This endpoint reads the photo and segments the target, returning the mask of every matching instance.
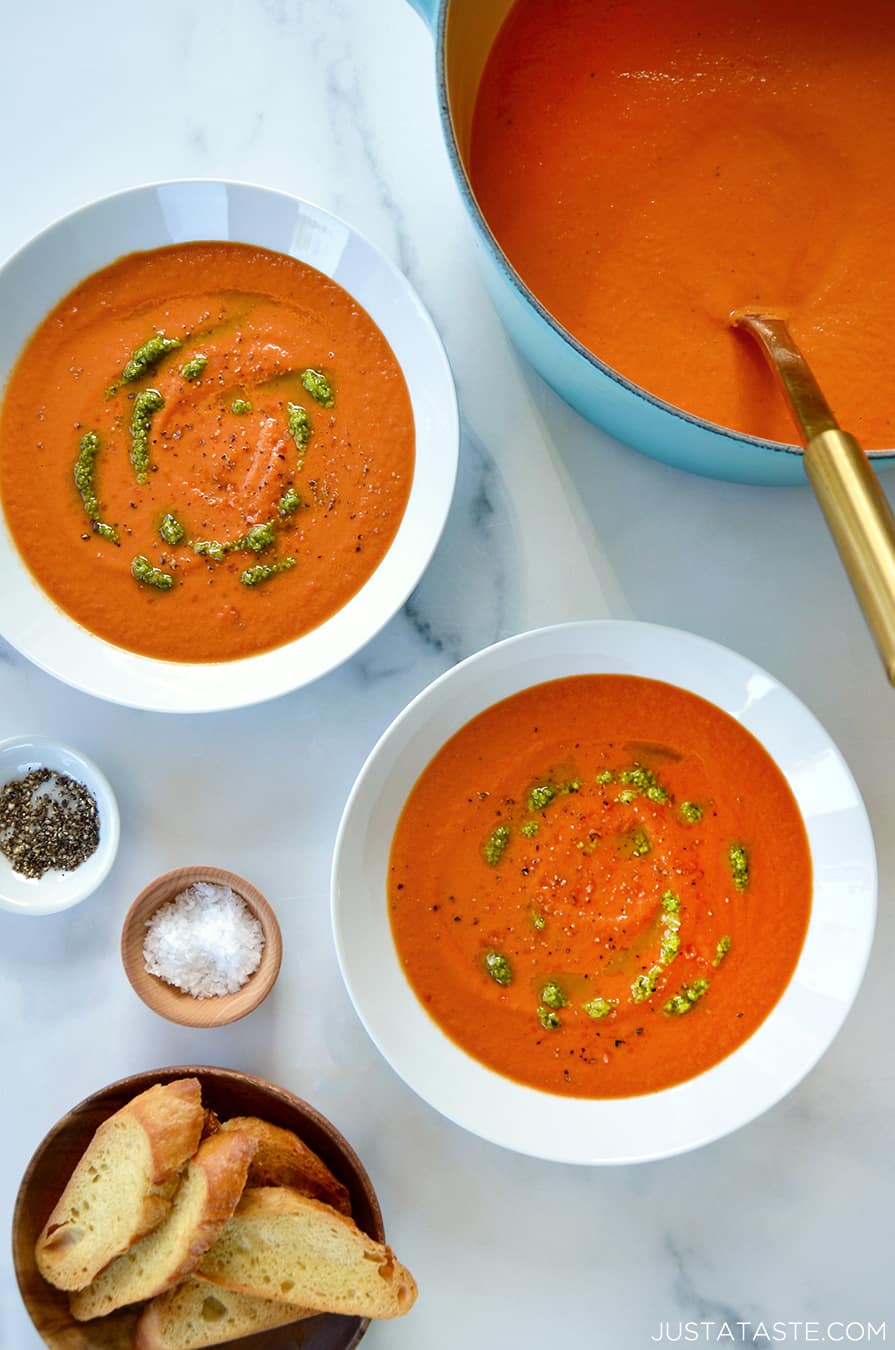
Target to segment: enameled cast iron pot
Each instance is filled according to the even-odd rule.
[[[541,304],[503,254],[476,201],[466,169],[475,99],[486,58],[513,0],[409,0],[435,34],[438,93],[443,132],[449,156],[483,258],[485,279],[496,307],[514,342],[543,378],[581,414],[623,442],[656,459],[706,476],[748,483],[776,485],[800,484],[805,481],[801,449],[726,430],[666,403],[626,379],[584,348]],[[894,449],[870,453],[877,468],[895,463]]]

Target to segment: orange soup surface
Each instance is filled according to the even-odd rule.
[[[722,426],[791,444],[797,437],[786,407],[751,340],[727,325],[731,310],[754,306],[787,316],[839,418],[868,449],[895,447],[895,400],[891,376],[895,297],[891,237],[895,208],[895,27],[891,0],[848,6],[837,0],[603,0],[516,0],[490,54],[480,86],[471,140],[470,169],[474,191],[499,243],[534,294],[582,344],[653,395]]]
[[[373,320],[343,288],[316,270],[286,255],[235,243],[205,241],[127,256],[84,281],[51,312],[29,341],[10,378],[0,419],[0,496],[12,535],[29,569],[52,598],[79,623],[113,643],[148,656],[179,661],[222,661],[266,651],[308,632],[337,612],[368,580],[397,532],[410,493],[414,464],[414,425],[408,390],[394,354]]]
[[[743,1044],[776,1005],[797,964],[808,923],[812,884],[808,843],[798,807],[779,768],[747,730],[712,704],[677,687],[636,677],[603,675],[567,678],[532,687],[488,709],[462,728],[438,753],[415,784],[397,826],[391,853],[388,899],[394,941],[407,978],[430,1015],[459,1046],[491,1068],[517,1081],[558,1094],[594,1098],[630,1096],[666,1088],[708,1069]]]

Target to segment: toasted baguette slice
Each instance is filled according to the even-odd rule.
[[[390,1248],[366,1236],[350,1219],[288,1187],[247,1189],[231,1219],[196,1271],[202,1278],[229,1289],[313,1309],[367,1317],[390,1318],[405,1314],[415,1301],[417,1290],[412,1275],[396,1260]]]
[[[133,1350],[199,1350],[302,1319],[315,1314],[301,1308],[224,1289],[193,1276],[180,1285],[152,1300],[142,1311],[134,1333]]]
[[[347,1189],[331,1172],[319,1157],[293,1132],[255,1117],[234,1117],[221,1124],[222,1131],[236,1130],[247,1133],[257,1141],[258,1148],[250,1167],[248,1187],[289,1186],[303,1194],[329,1205],[346,1215],[352,1213]]]
[[[190,1161],[167,1218],[154,1230],[113,1261],[84,1289],[70,1294],[70,1309],[76,1320],[84,1321],[108,1314],[117,1308],[158,1295],[184,1279],[198,1264],[233,1213],[242,1193],[255,1144],[246,1134],[210,1135],[200,1146],[195,1158]]]
[[[218,1115],[211,1109],[206,1109],[202,1135],[203,1139],[219,1132],[221,1125]]]
[[[105,1266],[159,1224],[167,1214],[183,1168],[196,1149],[204,1121],[200,1082],[193,1077],[155,1086],[138,1095],[99,1126],[36,1242],[36,1266],[45,1279],[62,1290],[84,1289]]]

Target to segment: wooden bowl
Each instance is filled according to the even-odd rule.
[[[192,866],[175,869],[160,876],[141,891],[127,912],[122,929],[121,954],[125,972],[136,993],[154,1011],[171,1021],[193,1027],[215,1027],[236,1021],[254,1010],[269,993],[278,975],[282,954],[281,932],[273,910],[258,889],[234,872],[210,866]],[[261,962],[257,970],[239,990],[229,994],[197,999],[147,971],[143,956],[147,920],[162,905],[197,881],[228,886],[243,899],[263,928],[264,944]]]
[[[13,1218],[13,1258],[21,1296],[37,1331],[51,1350],[129,1350],[137,1311],[129,1308],[88,1323],[77,1323],[69,1313],[67,1296],[44,1281],[36,1267],[34,1255],[35,1241],[97,1127],[130,1099],[154,1084],[184,1077],[197,1077],[202,1085],[203,1103],[224,1119],[237,1115],[255,1115],[295,1132],[327,1165],[348,1190],[355,1223],[376,1241],[384,1241],[382,1216],[371,1181],[354,1151],[332,1124],[307,1103],[286,1090],[247,1074],[222,1068],[189,1066],[165,1068],[141,1073],[101,1089],[73,1109],[50,1130],[31,1159],[19,1187]],[[248,1350],[350,1350],[359,1343],[369,1324],[367,1319],[322,1313],[309,1319],[227,1343]]]

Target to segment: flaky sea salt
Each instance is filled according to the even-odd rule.
[[[207,998],[236,992],[259,967],[264,945],[263,929],[243,900],[229,886],[197,882],[155,911],[147,921],[143,952],[146,971],[196,998]]]

